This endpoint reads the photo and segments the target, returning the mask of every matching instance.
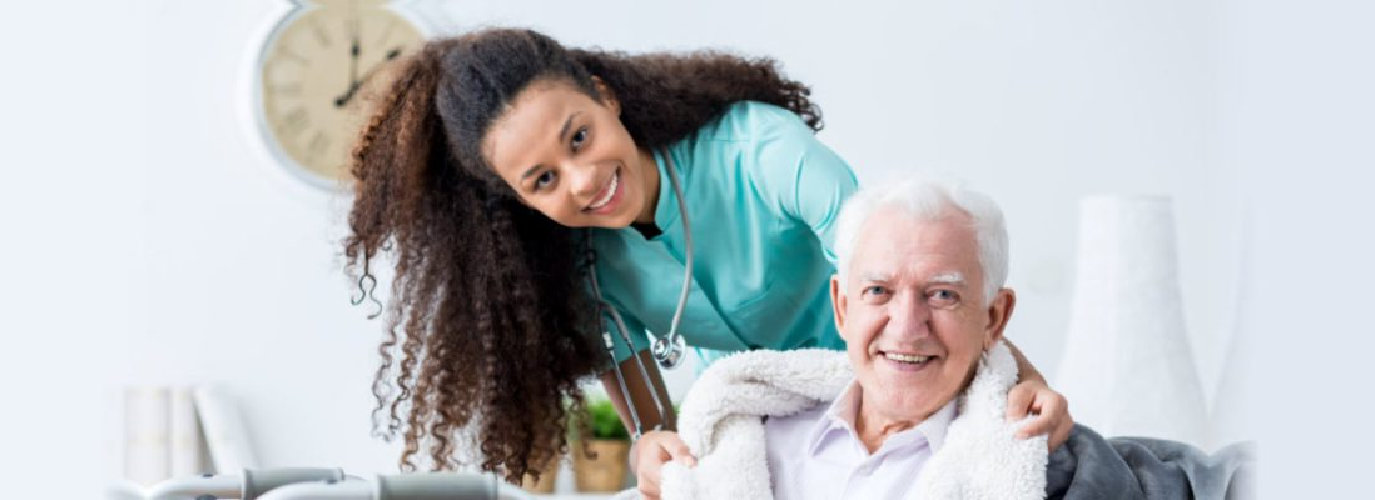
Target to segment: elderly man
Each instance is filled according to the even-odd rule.
[[[704,373],[684,402],[679,424],[683,439],[699,460],[697,465],[670,463],[664,470],[663,498],[903,499],[908,498],[1232,498],[1244,482],[1236,479],[1250,462],[1249,448],[1236,446],[1209,457],[1183,444],[1147,439],[1105,439],[1078,425],[1067,443],[1048,456],[1044,435],[1027,439],[1016,434],[1021,422],[1005,421],[1006,393],[1016,380],[1016,365],[1001,339],[1017,300],[1012,290],[1002,287],[1007,274],[1007,237],[1001,212],[986,195],[926,179],[862,190],[846,204],[837,226],[838,274],[830,281],[835,321],[848,347],[845,354],[817,351],[743,353],[721,361]]]

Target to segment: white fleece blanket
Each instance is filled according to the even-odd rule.
[[[718,361],[700,377],[682,403],[678,432],[699,462],[692,468],[671,461],[662,469],[661,498],[665,500],[714,499],[773,499],[765,453],[763,416],[785,416],[834,400],[854,377],[844,352],[823,350],[743,352]],[[1016,364],[1006,346],[1000,342],[983,355],[975,377],[958,402],[958,417],[949,425],[943,446],[924,467],[914,484],[923,499],[1041,499],[1045,494],[1047,454],[1045,436],[1020,441],[1013,435],[1022,422],[1005,423],[1006,394],[1017,378]],[[619,497],[635,498],[630,491]]]

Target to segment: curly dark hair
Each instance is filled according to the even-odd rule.
[[[567,449],[568,415],[586,412],[580,381],[605,369],[611,362],[600,337],[599,315],[587,287],[592,253],[586,231],[564,227],[522,203],[481,154],[480,142],[490,126],[521,91],[536,81],[564,81],[601,102],[593,76],[599,78],[621,103],[623,124],[640,149],[660,148],[686,137],[740,100],[762,101],[790,109],[815,130],[821,130],[821,117],[804,84],[782,77],[775,61],[711,52],[630,55],[614,52],[568,49],[538,32],[516,29],[489,29],[431,41],[403,62],[354,151],[355,196],[349,217],[350,233],[345,242],[349,273],[358,279],[365,299],[372,295],[370,266],[386,251],[392,254],[395,271],[385,337],[379,349],[382,359],[374,384],[374,430],[388,438],[405,437],[401,469],[415,471],[414,456],[428,449],[434,470],[454,469],[462,429],[474,426],[483,470],[500,473],[513,482]]]

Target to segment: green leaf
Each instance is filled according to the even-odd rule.
[[[596,399],[587,405],[593,439],[629,440],[629,434],[626,428],[622,423],[620,417],[610,399]]]

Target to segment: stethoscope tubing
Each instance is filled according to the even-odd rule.
[[[693,245],[690,221],[680,180],[672,159],[667,151],[662,151],[671,182],[677,198],[677,203],[683,227],[685,244],[684,277],[678,301],[668,335],[662,339],[656,336],[655,343],[660,344],[660,348],[652,350],[655,358],[663,368],[674,368],[680,363],[684,348],[684,342],[677,330],[689,295],[693,274]]]
[[[685,344],[678,331],[690,289],[693,265],[693,249],[690,224],[683,193],[674,163],[668,152],[662,152],[677,200],[684,230],[685,252],[685,267],[683,283],[668,335],[664,337],[655,336],[651,351],[659,366],[670,369],[676,367],[681,360]],[[613,361],[613,369],[622,395],[627,405],[634,428],[631,435],[637,440],[643,434],[644,428],[637,408],[627,386],[625,376],[619,365]],[[597,282],[594,263],[589,268],[589,280],[600,307],[609,313],[620,335],[627,346],[632,344],[622,317],[604,298]],[[659,422],[653,430],[661,430],[668,414],[668,409],[648,373],[648,369],[639,356],[632,355],[646,387],[650,392],[660,417]],[[614,344],[609,332],[602,332],[606,347],[614,360]]]

